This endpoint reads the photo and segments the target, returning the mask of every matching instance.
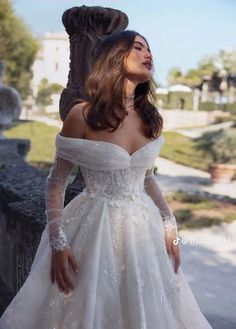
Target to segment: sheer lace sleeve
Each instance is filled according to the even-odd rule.
[[[177,236],[177,226],[176,219],[163,196],[161,191],[155,179],[153,171],[154,169],[154,165],[152,168],[147,170],[145,175],[144,186],[147,193],[152,199],[159,209],[163,220],[164,231],[167,233],[171,233],[174,232]]]
[[[68,183],[69,176],[73,167],[73,163],[58,156],[58,152],[52,165],[48,176],[46,181],[45,190],[45,196],[46,210],[45,210],[47,225],[47,230],[49,234],[49,239],[51,247],[52,252],[63,251],[68,245],[67,238],[62,228],[62,212],[64,204],[65,190]]]

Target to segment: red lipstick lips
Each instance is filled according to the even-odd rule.
[[[147,61],[142,64],[145,65],[150,71],[152,67],[152,65],[151,61]]]

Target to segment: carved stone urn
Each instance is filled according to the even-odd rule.
[[[84,85],[85,80],[91,66],[97,48],[103,39],[111,33],[125,30],[128,24],[128,18],[126,14],[119,10],[97,6],[83,6],[79,7],[74,7],[65,11],[62,17],[62,21],[69,36],[70,46],[70,66],[67,85],[61,95],[59,106],[60,110],[60,116],[63,121],[77,99],[81,97],[83,93]]]
[[[0,138],[3,138],[2,132],[4,128],[5,127],[9,126],[12,122],[18,120],[22,109],[22,101],[20,96],[17,90],[12,87],[3,85],[4,71],[4,64],[1,60],[0,63]]]

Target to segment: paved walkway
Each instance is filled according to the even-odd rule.
[[[226,122],[216,124],[212,124],[207,126],[201,127],[194,127],[190,129],[180,129],[182,128],[175,129],[173,130],[184,135],[192,138],[196,138],[202,136],[203,133],[217,131],[221,129],[227,129],[233,126],[234,125],[234,121],[228,121]]]
[[[160,185],[163,190],[168,192],[181,190],[186,191],[194,192],[199,191],[203,191],[221,196],[228,196],[236,199],[236,180],[230,183],[224,184],[213,184],[210,179],[210,174],[204,171],[188,167],[183,165],[177,164],[172,161],[159,157],[156,160],[155,164],[158,168],[158,174],[157,179]]]
[[[208,228],[204,228],[200,230],[183,230],[179,232],[179,236],[182,240],[180,241],[181,259],[181,263],[182,269],[185,274],[202,311],[214,329],[236,329],[236,314],[235,310],[236,302],[236,222],[229,224],[224,224]]]

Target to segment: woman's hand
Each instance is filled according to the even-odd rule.
[[[50,273],[52,284],[56,281],[61,292],[69,293],[70,290],[73,290],[74,287],[71,278],[69,274],[69,264],[70,264],[73,270],[77,275],[79,271],[78,264],[71,248],[67,246],[63,251],[53,252],[51,258],[51,268]]]
[[[180,265],[180,250],[178,244],[178,237],[177,237],[175,232],[166,232],[165,235],[165,239],[166,247],[168,255],[173,257],[175,265],[174,268],[176,274]]]

